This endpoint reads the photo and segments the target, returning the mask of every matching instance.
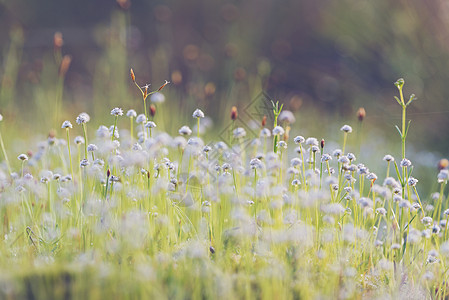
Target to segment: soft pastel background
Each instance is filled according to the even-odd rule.
[[[307,128],[304,134],[323,135],[323,129],[337,131],[343,122],[355,125],[357,107],[364,106],[367,112],[365,128],[378,128],[380,133],[375,138],[394,138],[398,141],[394,125],[400,123],[400,108],[392,97],[398,93],[392,82],[401,76],[406,80],[405,95],[416,94],[419,100],[408,109],[412,124],[408,139],[416,151],[431,151],[431,163],[448,154],[449,99],[449,4],[444,0],[426,1],[349,0],[335,1],[254,0],[244,1],[193,0],[181,1],[127,1],[50,0],[46,1],[2,0],[0,4],[0,45],[2,53],[0,60],[0,111],[7,119],[24,120],[20,127],[32,130],[58,128],[65,118],[74,119],[80,111],[88,111],[91,115],[105,117],[113,106],[141,109],[140,94],[130,81],[128,68],[133,67],[139,84],[151,83],[156,89],[166,78],[174,82],[165,92],[165,110],[181,111],[179,123],[189,118],[194,108],[200,107],[219,124],[228,119],[230,106],[236,105],[241,108],[263,91],[296,113],[298,121],[295,126]],[[53,39],[55,32],[61,32],[64,40],[62,55],[71,55],[71,64],[64,79],[58,78],[58,62],[54,55]],[[64,87],[62,113],[53,118],[56,98],[60,95],[59,83]]]

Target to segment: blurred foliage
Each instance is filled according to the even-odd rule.
[[[409,118],[413,119],[409,139],[417,148],[437,150],[447,157],[449,134],[441,129],[449,126],[447,99],[449,95],[448,76],[449,7],[445,1],[396,1],[378,0],[306,1],[288,0],[280,2],[275,0],[225,1],[212,0],[162,1],[87,1],[51,0],[47,1],[1,0],[0,5],[0,36],[2,55],[0,61],[1,90],[0,97],[1,113],[15,119],[40,120],[42,128],[58,128],[64,117],[73,119],[79,111],[86,110],[94,115],[118,105],[125,109],[141,107],[140,96],[129,81],[129,68],[134,67],[139,84],[151,83],[156,88],[167,78],[175,83],[166,92],[168,106],[188,116],[194,107],[201,107],[218,122],[229,115],[219,114],[235,104],[240,108],[263,91],[284,103],[286,108],[296,112],[309,111],[329,126],[343,119],[355,120],[355,113],[360,105],[366,108],[368,125],[393,133],[392,127],[400,121],[400,113],[393,98],[395,91],[393,81],[403,76],[407,83],[406,96],[413,92],[419,99],[410,110]],[[60,55],[71,55],[71,64],[63,79],[58,75],[59,63],[53,44],[54,32],[62,32],[64,42]],[[63,102],[62,115],[58,115],[58,100]],[[41,117],[54,113],[56,119]]]

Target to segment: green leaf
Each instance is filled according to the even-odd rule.
[[[400,174],[399,169],[397,165],[396,161],[394,161],[395,168],[398,178],[401,183],[402,186],[404,186],[404,184],[402,178]]]
[[[411,122],[411,120],[409,120],[408,124],[406,129],[404,138],[406,138],[408,132]]]
[[[398,126],[396,124],[395,127],[399,133],[402,139],[402,133]]]

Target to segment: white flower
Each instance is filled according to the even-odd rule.
[[[417,179],[413,177],[409,177],[408,181],[408,185],[413,187],[417,185],[416,184],[418,183],[418,180]]]
[[[0,121],[4,120],[3,119],[3,117],[0,113]]]
[[[340,130],[345,132],[346,133],[351,133],[352,131],[352,127],[348,125],[343,125],[345,126],[342,126]]]
[[[64,121],[61,128],[71,128],[73,127],[70,121],[66,120],[67,121]]]
[[[305,140],[306,145],[314,146],[318,146],[318,144],[319,144],[317,139],[312,137],[308,137],[310,138],[307,138],[306,142]]]
[[[145,123],[147,120],[144,114],[139,114],[136,118],[136,123]]]
[[[123,114],[123,110],[120,108],[117,107],[111,110],[111,115],[118,116],[122,116]]]
[[[205,115],[204,114],[200,109],[196,109],[193,113],[193,118],[204,118]]]
[[[90,121],[90,117],[87,113],[83,112],[81,113],[80,113],[76,119],[76,123],[80,125],[80,124],[84,124]]]
[[[28,160],[28,156],[25,154],[20,154],[18,157],[19,160],[24,161]]]
[[[192,130],[187,126],[183,126],[178,130],[180,131],[178,131],[180,135],[190,135],[192,134]]]
[[[162,93],[158,92],[156,92],[152,94],[150,98],[150,101],[154,103],[161,103],[165,102],[165,97]]]
[[[84,144],[85,142],[84,138],[81,136],[76,136],[74,140],[75,144]]]
[[[291,124],[293,124],[296,120],[294,115],[291,111],[287,110],[283,110],[278,117],[278,120],[281,122],[285,122]]]
[[[275,135],[283,135],[285,133],[284,129],[280,126],[276,126],[272,131],[272,134]]]
[[[145,124],[145,128],[153,128],[157,127],[155,123],[152,121],[150,121]]]
[[[94,144],[90,144],[87,146],[87,150],[90,152],[93,152],[97,150],[99,148]]]
[[[394,157],[388,154],[384,156],[383,159],[385,161],[390,162],[394,161]]]
[[[271,135],[271,131],[269,129],[265,128],[263,128],[260,133],[260,137],[265,137],[263,138],[270,137]]]
[[[303,143],[305,140],[305,138],[301,136],[297,136],[294,138],[294,142],[297,144]]]
[[[411,166],[411,161],[405,158],[401,160],[400,165],[402,167],[406,167]]]
[[[131,118],[135,118],[137,115],[136,111],[133,109],[129,109],[131,110],[128,110],[126,115]]]
[[[241,138],[246,136],[246,132],[244,128],[240,127],[235,129],[234,128],[233,134],[234,138]]]

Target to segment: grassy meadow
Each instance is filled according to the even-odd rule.
[[[206,79],[189,87],[189,94],[181,87],[182,71],[165,72],[168,63],[162,52],[152,53],[155,62],[149,75],[132,59],[117,35],[110,39],[101,56],[93,64],[92,89],[84,95],[83,86],[67,88],[65,80],[74,58],[64,54],[62,35],[55,35],[53,52],[44,55],[39,71],[27,72],[27,81],[21,82],[19,75],[23,32],[11,31],[11,44],[5,53],[0,95],[0,299],[365,299],[444,299],[448,297],[449,244],[448,161],[441,158],[438,168],[427,165],[408,143],[407,134],[414,129],[406,110],[416,105],[413,88],[400,79],[391,84],[392,108],[398,116],[397,127],[375,119],[366,124],[370,111],[355,108],[350,120],[325,112],[309,103],[296,110],[290,109],[294,104],[262,94],[267,65],[261,62],[258,72],[245,74],[246,88],[237,82],[216,103],[210,100],[217,87]],[[126,15],[111,16],[111,32],[127,26]],[[90,101],[77,101],[87,95]]]

